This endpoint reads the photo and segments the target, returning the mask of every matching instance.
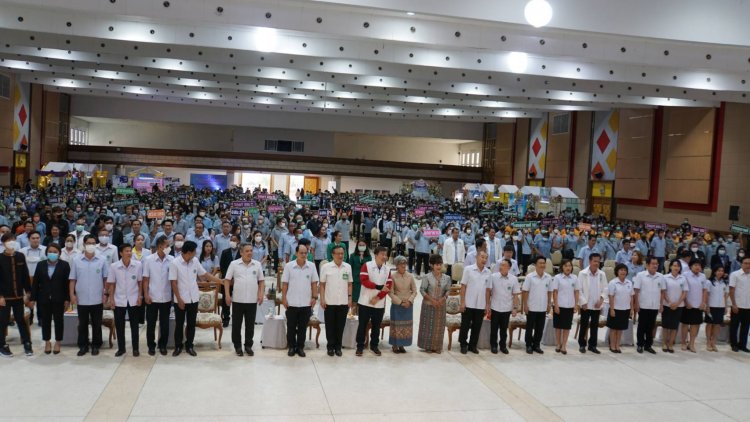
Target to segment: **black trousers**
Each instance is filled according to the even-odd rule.
[[[493,347],[498,344],[500,348],[505,348],[508,335],[509,319],[510,321],[511,312],[500,312],[493,310],[491,312],[491,324],[490,345]],[[500,332],[500,341],[498,342],[498,329]]]
[[[429,271],[428,269],[429,253],[416,253],[416,271],[417,275],[421,275],[423,271],[426,275]]]
[[[307,327],[312,311],[310,306],[302,307],[293,307],[289,306],[286,311],[287,325],[287,342],[288,348],[303,350],[305,345],[305,340]]]
[[[730,315],[731,319],[730,326],[730,343],[732,347],[736,347],[743,349],[747,347],[748,334],[750,327],[750,309],[739,308],[737,314],[731,313]]]
[[[114,312],[115,326],[117,337],[118,351],[125,351],[125,316],[127,311],[131,334],[132,351],[139,351],[139,327],[141,308],[140,306],[129,305],[122,307],[115,307]]]
[[[447,275],[452,278],[452,265],[446,265],[446,275]]]
[[[653,344],[653,336],[658,310],[644,309],[640,309],[638,315],[637,333],[636,334],[638,347],[651,347]]]
[[[245,337],[244,346],[251,349],[253,345],[254,329],[257,306],[257,303],[242,303],[232,302],[232,314],[234,318],[232,320],[232,342],[235,348],[235,349],[243,347],[242,338],[242,325],[244,319],[245,327]]]
[[[546,312],[530,312],[527,313],[527,323],[525,337],[526,348],[535,348],[540,347],[546,316]]]
[[[327,350],[340,350],[342,346],[343,335],[348,311],[348,305],[327,305],[324,311],[324,318],[327,343]]]
[[[359,304],[358,306],[359,322],[356,338],[357,346],[358,349],[363,349],[365,344],[365,335],[367,328],[368,322],[371,322],[370,342],[370,348],[374,349],[378,347],[380,338],[380,328],[385,310],[384,308],[376,308]]]
[[[481,329],[483,316],[484,316],[484,310],[482,309],[468,308],[468,306],[462,314],[461,326],[459,332],[459,342],[462,347],[467,346],[473,348],[477,346]]]
[[[22,343],[31,343],[29,326],[26,323],[24,317],[24,303],[22,299],[6,300],[6,306],[0,308],[0,347],[5,346],[6,344],[6,333],[9,323],[11,310],[12,310],[16,325],[18,328]]]
[[[372,237],[371,231],[364,233],[364,238],[368,248],[371,243]]]
[[[531,260],[531,254],[524,254],[522,255],[521,256],[521,260],[520,265],[521,263],[523,273],[525,274],[528,268],[529,264]]]
[[[322,261],[323,260],[314,260],[315,268],[316,266],[316,270],[320,275],[320,265]]]
[[[580,347],[587,347],[587,336],[588,338],[588,348],[596,348],[598,339],[599,321],[601,311],[588,309],[589,310],[581,310],[580,327],[578,342]]]
[[[172,302],[159,303],[153,302],[150,304],[146,305],[147,328],[146,332],[147,346],[149,350],[155,350],[157,346],[155,339],[156,323],[159,322],[159,330],[158,349],[166,349],[169,335],[169,319]]]
[[[50,341],[51,337],[51,332],[52,322],[54,319],[55,337],[55,341],[59,342],[63,340],[64,326],[63,318],[65,310],[65,306],[64,302],[41,302],[37,302],[38,314],[41,321],[42,331],[42,336],[44,341]]]
[[[102,304],[94,305],[79,305],[77,307],[79,320],[78,329],[78,344],[79,348],[84,348],[89,346],[89,345],[95,348],[100,348],[102,345],[102,324],[103,306]],[[89,341],[89,336],[88,327],[90,323],[92,330],[92,338],[90,343]]]
[[[198,302],[194,303],[185,303],[185,310],[180,310],[178,304],[174,303],[175,317],[175,328],[174,339],[175,347],[183,346],[183,336],[185,339],[184,346],[191,349],[194,345],[194,341],[198,308]]]
[[[227,305],[225,299],[223,299],[227,296],[225,295],[224,294],[220,302],[221,307],[222,311],[222,320],[227,323],[230,319],[230,310],[232,314],[233,312],[234,314],[234,304],[233,302],[231,307]],[[230,295],[233,295],[233,285],[230,285]],[[254,314],[253,316],[253,324],[254,322]]]

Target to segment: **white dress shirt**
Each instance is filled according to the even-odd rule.
[[[640,309],[657,310],[660,308],[662,290],[666,289],[665,283],[662,274],[657,272],[652,275],[647,271],[643,271],[636,275],[633,281],[634,289],[637,289],[639,294],[639,305]]]
[[[102,304],[102,299],[104,291],[104,281],[107,277],[109,266],[102,257],[95,255],[90,259],[84,254],[81,254],[71,263],[70,280],[76,280],[75,291],[78,305],[86,306]]]
[[[262,265],[257,261],[252,259],[246,264],[241,258],[230,262],[225,279],[229,280],[233,280],[233,286],[232,301],[237,303],[248,304],[252,304],[257,303],[258,295],[258,285],[265,280]]]
[[[686,298],[686,306],[690,306],[692,308],[699,308],[703,302],[703,293],[708,289],[707,285],[708,281],[703,272],[695,273],[689,271],[685,276],[689,289]]]
[[[743,309],[750,309],[750,272],[745,272],[741,269],[733,272],[730,275],[729,287],[734,288],[734,298],[735,302],[733,305]]]
[[[37,248],[32,248],[31,246],[27,246],[20,249],[19,252],[25,256],[27,267],[29,271],[30,276],[33,277],[35,273],[37,264],[41,261],[46,259],[46,247],[40,244]]]
[[[136,306],[139,296],[139,285],[142,280],[142,265],[138,260],[131,259],[128,267],[120,260],[110,266],[109,272],[107,280],[107,284],[115,284],[114,295],[115,306],[119,307]]]
[[[491,287],[490,280],[491,271],[484,267],[481,272],[475,264],[465,267],[460,284],[466,286],[465,293],[465,304],[466,308],[478,309],[483,310],[486,308],[486,289]]]
[[[729,287],[726,282],[719,280],[715,280],[714,282],[708,281],[707,286],[709,291],[708,304],[709,308],[726,308],[726,303],[725,296],[729,291]]]
[[[106,246],[101,244],[96,244],[96,255],[102,256],[108,264],[114,264],[119,260],[117,247],[111,244],[107,244]]]
[[[528,292],[527,300],[528,310],[531,312],[547,312],[549,300],[548,296],[548,292],[552,291],[552,277],[545,272],[540,277],[537,272],[533,272],[525,277],[522,290]]]
[[[288,284],[288,289],[286,295],[287,303],[289,307],[309,307],[312,296],[312,284],[317,283],[319,279],[314,263],[306,261],[300,267],[296,258],[285,265],[282,277],[282,283]]]
[[[631,310],[631,298],[634,294],[633,285],[631,281],[626,279],[622,282],[618,277],[609,282],[608,289],[608,295],[613,296],[614,298],[614,304],[610,304],[614,310]]]
[[[199,276],[206,274],[205,270],[200,264],[197,258],[193,257],[189,262],[185,261],[184,257],[180,256],[179,258],[175,258],[170,264],[169,275],[169,281],[176,280],[179,294],[184,303],[198,303],[200,294],[197,281]],[[175,304],[177,301],[177,297],[175,294],[174,298]]]
[[[325,283],[325,297],[326,305],[348,305],[348,287],[353,281],[353,276],[350,264],[344,262],[339,266],[334,262],[328,262],[320,268],[320,284]]]
[[[149,277],[148,293],[153,303],[166,303],[172,301],[173,295],[169,275],[170,265],[175,258],[170,255],[165,255],[164,260],[159,257],[157,252],[145,258],[142,262],[143,266],[143,277]]]
[[[664,275],[663,278],[665,283],[666,293],[666,299],[663,304],[665,306],[669,306],[673,303],[679,300],[682,293],[688,291],[688,287],[687,282],[682,274],[677,275],[675,278],[670,271],[670,273]],[[684,300],[678,304],[678,308],[685,307]]]
[[[581,290],[579,297],[579,305],[582,306],[586,305],[588,310],[600,310],[602,306],[596,307],[599,300],[602,299],[602,305],[608,301],[608,281],[606,280],[606,276],[602,270],[597,270],[596,274],[592,274],[589,266],[579,273],[578,277]]]
[[[557,301],[556,305],[561,308],[575,308],[575,292],[580,290],[580,285],[577,278],[574,274],[566,275],[560,273],[555,276],[553,280],[552,289],[553,291],[557,290]]]
[[[513,275],[509,272],[507,276],[503,276],[499,273],[492,273],[490,277],[490,282],[491,296],[490,303],[491,309],[497,312],[511,312],[513,308],[513,297],[521,293],[521,289],[517,277]]]

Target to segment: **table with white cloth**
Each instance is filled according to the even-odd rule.
[[[77,346],[78,334],[78,316],[77,312],[66,312],[63,317],[63,321],[64,329],[63,338],[61,344],[64,346]]]
[[[167,341],[167,348],[174,348],[174,337],[176,324],[175,320],[175,316],[174,307],[171,308],[169,319],[169,333]],[[155,341],[158,342],[159,329],[157,323],[157,327],[155,329]],[[183,334],[183,338],[185,338],[184,336]]]
[[[553,324],[553,319],[548,316],[545,318],[545,322],[541,341],[541,345],[548,346],[555,346],[555,330]]]
[[[286,318],[282,315],[275,315],[271,318],[266,318],[262,328],[261,339],[261,344],[262,348],[284,349],[287,347],[286,330]]]
[[[275,308],[274,301],[265,299],[261,305],[257,306],[256,311],[255,324],[264,324],[266,318],[269,314],[270,310]]]
[[[343,334],[342,343],[342,348],[349,348],[353,349],[356,348],[356,335],[358,328],[359,324],[358,317],[354,316],[353,318],[347,318]]]
[[[479,349],[491,349],[490,335],[491,337],[491,321],[486,318],[482,320],[482,325],[480,330],[478,342],[477,347]]]
[[[622,332],[620,343],[621,346],[634,346],[633,320],[629,318],[628,323],[628,328]],[[609,340],[610,330],[611,329],[607,328],[605,337],[603,338],[603,342],[607,345],[609,345]]]

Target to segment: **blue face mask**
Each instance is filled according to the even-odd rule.
[[[58,259],[59,258],[59,254],[57,253],[48,252],[47,255],[48,260],[52,262],[56,262]]]

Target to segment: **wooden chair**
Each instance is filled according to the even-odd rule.
[[[448,336],[448,350],[451,350],[452,344],[452,336],[454,332],[460,329],[462,317],[460,310],[460,287],[453,285],[450,290],[449,295],[446,300],[446,328]]]
[[[308,322],[307,326],[309,330],[309,335],[308,339],[311,340],[312,338],[312,332],[314,328],[316,331],[316,338],[315,342],[316,344],[316,348],[319,348],[319,339],[321,332],[321,323],[317,316],[313,314],[310,318],[309,322]]]
[[[576,276],[580,273],[581,269],[579,266],[574,266],[573,269],[572,273]]]
[[[514,330],[518,330],[518,340],[521,341],[521,335],[522,331],[526,329],[527,325],[527,319],[525,314],[519,313],[514,317],[510,317],[508,332],[509,330],[508,341],[508,348],[512,347],[513,337]],[[520,309],[523,310],[523,296],[520,296],[519,299]]]
[[[557,250],[559,251],[554,251],[551,255],[551,262],[554,267],[559,267],[561,263],[562,259],[562,255],[561,251]]]
[[[461,262],[453,264],[452,269],[452,273],[451,277],[452,281],[458,283],[462,279],[464,268],[464,263]]]
[[[116,334],[114,316],[114,312],[110,307],[105,307],[103,311],[102,320],[102,326],[108,328],[109,332],[109,337],[108,335],[110,349],[113,348],[113,340],[117,340]]]
[[[555,272],[554,271],[555,269],[552,263],[552,260],[548,258],[546,260],[545,272],[550,275],[553,276],[554,276]]]
[[[379,245],[380,237],[380,232],[377,227],[373,227],[371,231],[371,235],[370,248],[374,249],[376,247]]]
[[[609,260],[605,260],[603,267],[604,268],[614,268],[616,264],[616,262],[615,260],[607,259]]]
[[[196,327],[203,329],[214,329],[214,339],[217,340],[218,348],[221,349],[221,342],[223,334],[222,318],[218,312],[219,308],[219,303],[218,292],[219,286],[216,286],[208,290],[201,291],[200,293],[198,305],[198,312],[196,322]],[[217,338],[217,329],[218,331],[218,341]]]
[[[608,280],[612,280],[615,278],[614,269],[613,267],[606,267],[604,268],[603,269],[604,273],[607,279]]]

